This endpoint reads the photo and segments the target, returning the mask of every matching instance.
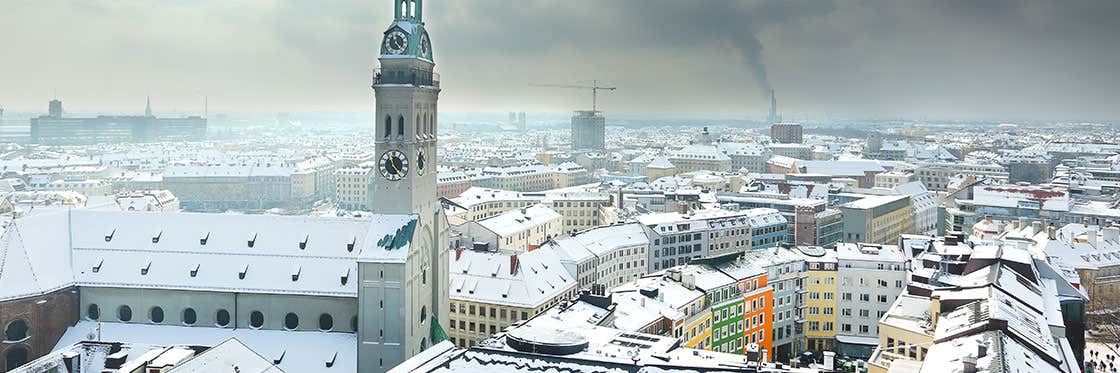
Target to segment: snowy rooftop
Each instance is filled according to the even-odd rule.
[[[490,303],[529,308],[535,308],[559,295],[571,290],[576,286],[576,282],[560,262],[559,258],[546,250],[535,250],[515,255],[502,253],[461,250],[451,256],[449,292],[451,299]]]
[[[372,220],[358,219],[286,216],[123,212],[76,210],[34,215],[15,220],[0,239],[0,251],[6,259],[0,269],[0,299],[18,298],[46,293],[69,286],[126,287],[257,293],[318,295],[356,297],[357,262],[362,261],[400,262],[405,258],[416,222],[411,215],[376,215]]]
[[[356,335],[352,333],[310,331],[306,332],[205,327],[195,327],[126,323],[79,321],[76,325],[68,328],[53,350],[61,349],[87,339],[92,335],[96,335],[100,326],[100,340],[125,342],[133,344],[159,346],[177,345],[196,346],[218,346],[233,337],[268,362],[280,361],[276,365],[285,372],[341,372],[352,373],[357,371]],[[210,364],[221,364],[222,358],[215,354],[215,360],[200,361],[189,366],[206,366]],[[247,353],[240,349],[232,348],[224,355]]]

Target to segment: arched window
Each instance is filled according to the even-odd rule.
[[[420,138],[421,138],[424,132],[423,131],[423,121],[421,117],[421,113],[416,115],[415,128],[415,137],[419,139]]]
[[[132,314],[131,308],[127,305],[123,305],[118,308],[118,319],[121,321],[127,322],[131,320]]]
[[[221,327],[229,326],[230,320],[230,313],[224,309],[219,309],[216,314],[216,324]]]
[[[28,353],[27,349],[21,346],[15,346],[8,349],[5,355],[5,365],[6,369],[11,370],[28,362]]]
[[[89,304],[87,308],[87,318],[91,320],[99,320],[100,314],[99,306],[95,304]]]
[[[4,332],[4,341],[20,341],[26,339],[28,336],[28,332],[29,328],[27,323],[23,320],[14,320],[7,325]]]
[[[188,325],[194,325],[197,321],[197,316],[196,311],[192,308],[185,308],[182,314],[182,320],[183,324]]]
[[[149,313],[149,317],[152,322],[157,323],[162,323],[164,320],[164,312],[162,308],[158,306],[155,306],[150,309]]]
[[[398,140],[402,140],[404,138],[405,126],[405,121],[403,115],[402,115],[398,117],[398,119],[397,136]]]
[[[421,351],[425,350],[428,346],[428,343],[426,337],[425,337],[421,339],[420,344],[420,349]]]
[[[250,316],[250,326],[258,329],[262,327],[264,323],[264,318],[263,314],[259,311],[253,311]]]
[[[325,313],[320,316],[319,321],[319,329],[323,331],[331,331],[333,328],[333,317],[329,314]]]
[[[427,313],[426,306],[422,306],[420,313],[420,323],[423,324],[426,322],[427,318]]]
[[[386,115],[384,123],[384,127],[383,136],[385,139],[389,139],[392,133],[392,121],[391,116],[387,115]]]
[[[285,328],[290,330],[294,330],[298,328],[299,324],[299,320],[298,316],[294,313],[288,313],[285,317]]]

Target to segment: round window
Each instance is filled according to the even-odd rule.
[[[254,328],[261,328],[264,323],[264,318],[263,314],[259,311],[253,311],[250,316],[250,326]]]
[[[288,313],[285,317],[285,328],[290,330],[294,330],[298,328],[299,324],[299,320],[298,316],[294,313]]]
[[[90,304],[87,308],[87,317],[91,320],[99,320],[100,316],[100,313],[99,306],[95,304]]]
[[[118,308],[118,319],[121,321],[127,322],[131,320],[132,314],[131,308],[127,305],[123,305]]]
[[[151,308],[149,315],[152,322],[157,323],[162,323],[164,320],[164,312],[162,308],[158,306]]]
[[[324,313],[320,316],[319,321],[319,329],[323,331],[328,331],[332,330],[333,326],[333,317],[329,314]]]
[[[216,314],[216,324],[221,327],[228,326],[231,320],[230,313],[224,309],[219,309]]]
[[[194,325],[197,321],[197,316],[196,311],[192,308],[186,308],[183,312],[182,316],[182,320],[183,324],[188,325]]]

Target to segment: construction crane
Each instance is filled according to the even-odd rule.
[[[617,87],[600,86],[597,81],[593,80],[591,85],[579,85],[557,84],[544,84],[530,83],[530,86],[537,87],[560,88],[583,89],[591,90],[592,94],[592,104],[593,112],[597,112],[597,94],[599,90],[609,91],[613,91],[617,89]]]

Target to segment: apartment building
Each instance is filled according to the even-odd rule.
[[[807,275],[807,268],[804,255],[794,249],[779,247],[762,250],[757,250],[745,253],[743,261],[764,267],[767,272],[767,283],[773,290],[772,297],[768,304],[772,311],[772,330],[770,340],[772,340],[771,361],[787,361],[804,351],[804,320],[805,290]]]
[[[782,242],[789,244],[799,245],[833,247],[836,242],[840,241],[843,221],[840,211],[829,206],[826,200],[820,199],[791,197],[787,195],[764,192],[750,192],[748,193],[717,193],[717,200],[722,204],[733,204],[742,209],[755,208],[769,208],[778,210],[788,223],[788,228]]]
[[[906,257],[897,246],[857,243],[842,243],[837,245],[836,251],[838,284],[835,291],[839,298],[837,302],[838,311],[837,350],[840,355],[868,358],[878,342],[879,325],[878,321],[889,309],[896,299],[906,288],[907,278]]]
[[[571,233],[613,223],[612,215],[603,210],[611,207],[610,195],[606,193],[588,192],[524,192],[476,187],[471,187],[450,200],[455,204],[448,209],[450,224],[457,225],[466,222],[492,217],[505,212],[538,204],[542,204],[551,208],[562,216],[562,233]]]
[[[547,206],[538,204],[529,207],[508,211],[495,216],[474,221],[470,221],[460,225],[452,226],[452,231],[460,235],[460,246],[476,246],[480,244],[486,244],[490,250],[503,250],[515,252],[521,252],[534,250],[542,244],[561,234],[562,224],[562,216]]]
[[[751,250],[755,248],[772,247],[781,242],[785,235],[786,221],[776,209],[752,209],[740,211],[732,211],[717,209],[708,209],[686,214],[672,212],[643,215],[635,218],[643,226],[650,241],[649,262],[651,272],[684,264],[700,258],[724,256]]]
[[[553,306],[576,295],[578,291],[577,282],[563,267],[556,258],[543,252],[530,252],[518,254],[469,250],[460,248],[456,250],[450,260],[450,322],[446,331],[452,342],[459,346],[469,347],[497,333],[514,323],[531,318]]]
[[[927,163],[920,163],[915,167],[914,174],[929,190],[936,191],[947,191],[953,177],[963,174],[980,178],[986,178],[1002,182],[1007,182],[1009,178],[1009,174],[1006,168],[997,164],[954,163],[944,162],[931,162]]]
[[[911,232],[913,228],[913,210],[909,195],[885,195],[881,196],[870,196],[846,203],[839,206],[843,216],[842,241],[847,242],[864,242],[880,244],[886,244],[897,243],[898,236]]]
[[[577,279],[579,288],[587,288],[594,284],[601,284],[610,289],[644,276],[648,269],[648,258],[649,242],[643,229],[638,223],[626,223],[599,227],[567,235],[559,236],[541,246],[537,251],[549,251],[562,263],[572,277]]]
[[[804,317],[806,344],[806,348],[818,355],[823,351],[836,351],[837,321],[837,261],[836,250],[810,246],[799,246],[795,249],[803,255],[807,270],[805,285],[801,290],[805,295],[804,310]]]
[[[375,165],[371,163],[362,163],[364,164],[341,168],[334,170],[335,188],[336,194],[335,199],[339,209],[356,210],[368,210],[367,202],[369,201],[369,196],[370,182],[374,175],[375,169]]]
[[[716,269],[735,280],[742,299],[743,315],[742,320],[743,348],[736,353],[747,354],[748,346],[755,345],[763,352],[763,360],[768,361],[774,357],[773,344],[773,307],[774,291],[768,282],[768,270],[759,263],[748,261],[741,255],[738,260],[726,262],[714,265]]]

